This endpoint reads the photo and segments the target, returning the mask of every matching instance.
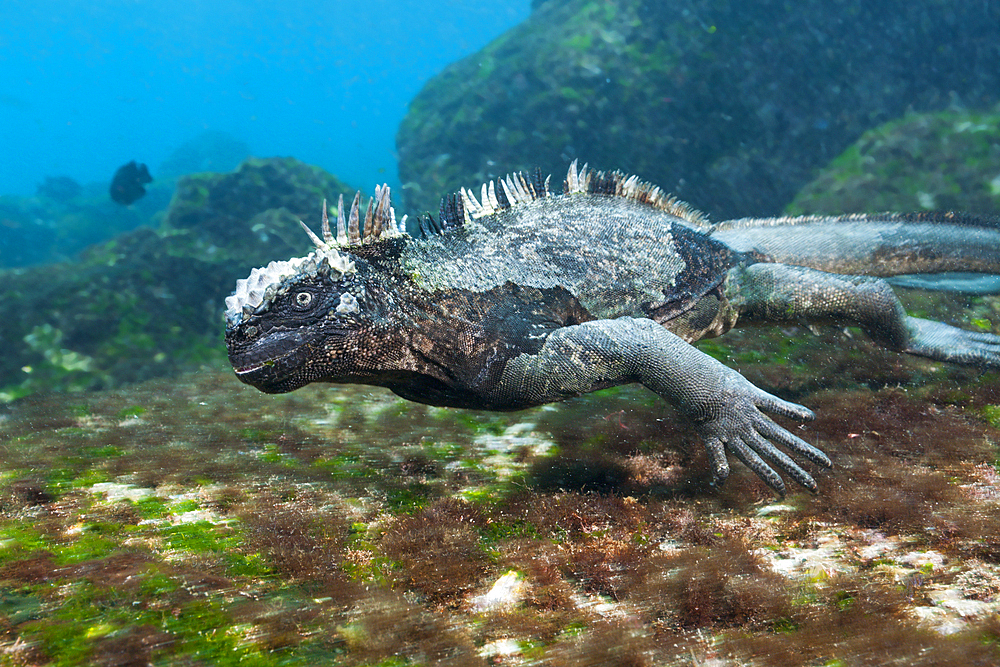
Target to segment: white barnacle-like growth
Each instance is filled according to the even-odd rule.
[[[235,293],[226,298],[226,313],[227,327],[232,328],[237,327],[244,318],[262,310],[278,296],[285,293],[294,281],[319,275],[331,275],[338,278],[356,271],[355,264],[347,254],[342,254],[334,248],[318,248],[307,256],[283,261],[273,261],[265,267],[253,269],[248,278],[237,281]]]
[[[341,296],[338,304],[335,310],[338,313],[346,315],[360,312],[358,301],[354,295],[349,292],[345,292]]]

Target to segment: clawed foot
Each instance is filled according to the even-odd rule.
[[[812,476],[789,456],[774,445],[778,444],[817,464],[827,468],[832,465],[829,458],[820,450],[779,426],[766,416],[763,411],[803,421],[814,419],[813,413],[805,407],[781,399],[759,389],[734,372],[727,380],[721,402],[713,406],[712,415],[698,423],[698,431],[705,443],[717,482],[721,483],[728,477],[729,467],[726,455],[730,451],[779,495],[784,496],[786,489],[783,479],[765,459],[807,489],[814,491],[818,488]]]
[[[906,317],[906,324],[910,339],[905,352],[937,360],[966,365],[1000,368],[1000,337],[991,333],[965,331],[939,322],[912,317]]]

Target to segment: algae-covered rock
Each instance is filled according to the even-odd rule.
[[[6,353],[0,357],[0,401],[40,391],[84,389],[133,382],[170,373],[213,360],[222,363],[219,308],[239,270],[172,253],[171,238],[162,238],[149,228],[140,228],[86,251],[78,261],[4,272],[5,297],[0,303],[0,318],[4,323],[1,342]]]
[[[1000,213],[1000,114],[950,110],[936,113],[911,114],[868,131],[809,183],[785,210],[790,215],[932,210],[951,210],[987,215]],[[750,381],[777,391],[795,394],[811,387],[886,386],[911,384],[946,370],[950,374],[966,371],[872,348],[862,335],[826,327],[819,336],[808,336],[804,329],[792,336],[782,329],[735,329],[719,340],[700,343],[702,349],[731,362],[754,361],[744,369]],[[949,274],[892,279],[895,286],[920,289],[896,289],[908,313],[915,316],[942,321],[973,331],[985,329],[1000,316],[1000,301],[971,295],[996,293],[996,283],[991,278]],[[779,362],[775,367],[758,363],[767,356]],[[922,291],[930,289],[953,292]]]
[[[1000,214],[1000,114],[950,110],[941,113],[913,114],[870,130],[838,157],[799,193],[787,210],[793,214],[820,213],[825,214],[863,212],[922,210],[962,210],[982,214]]]
[[[116,385],[174,373],[203,364],[225,367],[222,313],[224,298],[253,267],[306,252],[310,242],[297,223],[300,218],[318,229],[323,197],[335,200],[340,193],[353,193],[334,176],[291,158],[250,159],[229,174],[204,173],[181,178],[161,229],[140,228],[89,249],[76,261],[1,272],[5,297],[0,302],[0,347],[0,402],[40,391],[82,389]]]
[[[314,228],[319,227],[324,198],[335,206],[338,195],[343,194],[349,203],[356,192],[324,170],[290,158],[250,158],[230,173],[200,173],[181,177],[164,222],[166,228],[183,233],[189,245],[185,251],[190,254],[214,261],[237,261],[255,265],[274,259],[303,253],[309,244],[298,223],[300,219]]]
[[[696,0],[682,5],[631,0],[541,2],[529,18],[479,52],[453,64],[429,82],[413,101],[396,137],[408,208],[436,210],[439,196],[508,172],[538,166],[560,178],[568,161],[578,157],[592,165],[640,174],[717,217],[776,213],[828,162],[868,129],[912,109],[940,109],[955,101],[978,105],[994,105],[1000,92],[1000,5],[930,2],[778,2],[732,3],[719,0]]]

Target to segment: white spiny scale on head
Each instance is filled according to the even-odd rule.
[[[567,176],[564,185],[564,190],[565,194],[570,194],[587,193],[589,189],[591,174],[586,163],[582,167],[578,168],[578,160],[575,158],[568,168]]]
[[[635,175],[631,175],[621,183],[620,189],[623,196],[632,196],[636,191],[639,181],[638,177]]]
[[[506,176],[501,182],[506,196],[511,205],[529,202],[533,199],[523,185],[523,179],[520,174],[516,173],[515,174]]]
[[[329,247],[333,247],[336,242],[331,232],[328,215],[327,205],[327,201],[324,197],[323,203],[322,218],[322,225],[321,225],[324,242]]]
[[[480,197],[482,202],[482,215],[488,215],[493,213],[495,209],[490,205],[488,190],[488,184],[484,183],[481,188],[481,193]]]
[[[520,172],[507,177],[507,178],[512,187],[519,202],[529,202],[536,198],[524,177]]]
[[[362,243],[365,243],[372,240],[373,228],[373,221],[374,197],[370,197],[366,210],[365,216],[364,227],[362,231],[363,237]],[[379,189],[376,186],[376,195]]]
[[[500,209],[501,207],[496,197],[494,182],[489,180],[488,187],[488,196],[490,208],[494,212]]]
[[[504,208],[496,197],[496,187],[501,188],[509,206],[529,203],[547,196],[549,192],[550,175],[544,182],[534,184],[519,171],[494,181],[489,181],[481,185],[481,203],[471,189],[461,188],[458,194],[461,200],[466,222],[490,216]]]
[[[493,186],[493,181],[482,184],[480,197],[482,204],[479,203],[472,192],[468,190],[469,199],[474,205],[474,212],[471,214],[474,219],[485,217],[494,214],[497,210],[497,203],[494,195],[492,201],[490,196]]]
[[[380,238],[387,236],[394,236],[396,231],[394,210],[391,205],[390,196],[390,189],[388,185],[383,185],[380,194],[378,205],[376,212],[376,216],[379,221],[376,236]]]
[[[531,200],[523,191],[523,190],[520,186],[520,173],[506,176],[507,189],[513,193],[513,203],[520,203]]]
[[[479,217],[482,209],[475,197],[468,189],[462,188],[460,191],[463,205],[463,209],[466,223]]]
[[[372,197],[369,202],[370,222],[366,221],[367,232],[370,239],[378,239],[381,232],[380,210],[382,198],[382,186],[376,186]]]
[[[518,203],[518,201],[514,191],[512,185],[508,185],[510,179],[509,176],[505,179],[499,179],[499,181],[509,204],[513,206],[514,204]]]
[[[326,243],[322,240],[301,220],[299,220],[300,225],[306,232],[313,244],[318,248],[326,247]]]
[[[360,244],[361,240],[359,230],[359,217],[360,191],[356,193],[351,207],[348,228],[349,245]]]
[[[473,194],[468,189],[463,187],[460,191],[464,210],[467,218],[473,219],[478,217],[481,207]]]
[[[337,233],[333,234],[328,213],[326,199],[323,205],[322,230],[322,240],[304,224],[300,222],[317,248],[346,248],[352,246],[365,244],[387,238],[394,238],[405,235],[405,218],[398,224],[391,204],[390,189],[387,184],[375,187],[375,195],[368,201],[363,227],[361,223],[360,208],[361,193],[357,191],[348,218],[344,212],[343,194],[338,197],[337,214]]]
[[[388,219],[388,215],[386,210],[388,206],[388,185],[376,186],[374,198],[375,204],[371,224],[370,237],[376,239],[381,238],[385,223]],[[371,202],[368,209],[371,210]]]
[[[348,245],[348,239],[345,222],[343,199],[343,194],[340,194],[338,199],[337,220],[337,245],[344,246]]]
[[[571,163],[568,169],[566,179],[565,178],[564,190],[566,194],[577,192],[579,192],[579,188],[577,176],[577,161],[575,158]]]

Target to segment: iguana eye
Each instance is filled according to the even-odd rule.
[[[300,308],[305,308],[309,306],[312,300],[313,296],[310,292],[303,291],[296,294],[295,297],[295,305]]]
[[[249,339],[254,338],[258,335],[258,327],[253,325],[249,325],[244,331],[245,337]]]

